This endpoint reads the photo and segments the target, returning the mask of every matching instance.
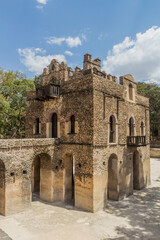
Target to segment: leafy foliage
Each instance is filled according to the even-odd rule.
[[[36,88],[41,86],[42,84],[42,73],[41,75],[35,76],[34,81],[35,86]]]
[[[10,137],[14,138],[15,137],[19,138],[20,137],[24,137],[25,133],[25,123],[26,105],[26,101],[27,91],[32,90],[35,88],[34,82],[31,80],[26,79],[24,75],[22,73],[18,72],[15,73],[11,71],[6,72],[1,70],[0,73],[0,80],[1,78],[0,85],[0,134],[4,137]]]
[[[158,134],[158,130],[160,127],[160,87],[154,84],[150,84],[142,83],[139,82],[137,85],[138,93],[149,98],[150,104],[150,115],[151,131],[151,135],[153,136],[157,136]]]

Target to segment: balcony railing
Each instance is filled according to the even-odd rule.
[[[146,136],[128,136],[127,139],[127,145],[129,146],[133,146],[137,147],[142,146],[146,146]]]
[[[60,85],[50,84],[49,85],[43,86],[42,86],[36,89],[36,98],[40,100],[45,100],[51,98],[59,98],[60,94]]]

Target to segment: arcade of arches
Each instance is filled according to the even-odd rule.
[[[127,157],[123,157],[123,152],[115,153],[104,151],[100,162],[98,151],[94,151],[90,146],[55,145],[55,139],[30,139],[6,141],[10,147],[10,154],[0,153],[0,214],[7,215],[24,210],[30,206],[32,197],[37,199],[39,198],[51,203],[58,201],[74,204],[76,207],[93,212],[100,210],[104,207],[108,199],[115,200],[119,200],[131,194],[134,189],[142,189],[150,180],[144,171],[144,160],[146,156],[142,148],[128,153]]]

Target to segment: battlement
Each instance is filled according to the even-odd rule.
[[[92,74],[94,74],[109,80],[110,81],[117,82],[117,78],[116,77],[106,73],[106,72],[101,70],[101,60],[98,58],[92,60],[92,56],[88,53],[84,55],[83,68],[84,69],[82,69],[77,66],[74,71],[70,67],[69,68],[65,62],[60,63],[55,59],[52,60],[48,68],[44,68],[42,78],[42,86],[47,85],[53,82],[53,80],[57,80],[61,82],[60,83],[68,81],[74,79],[81,78],[85,75]]]
[[[66,63],[64,62],[59,63],[56,59],[52,60],[48,68],[44,68],[43,72],[42,81],[42,86],[36,89],[36,99],[44,101],[44,100],[51,99],[60,98],[61,93],[63,92],[64,88],[70,88],[74,87],[76,90],[78,86],[79,91],[82,87],[82,84],[86,83],[86,77],[88,77],[94,81],[93,87],[104,92],[104,90],[108,92],[112,95],[114,91],[114,95],[133,103],[138,103],[143,104],[148,106],[148,102],[145,97],[140,97],[137,93],[137,86],[135,80],[131,74],[127,74],[119,77],[119,83],[116,76],[112,76],[111,74],[107,74],[106,72],[101,70],[101,61],[98,57],[93,60],[91,54],[87,53],[84,56],[83,69],[77,66],[73,71],[72,68],[68,67]],[[30,98],[32,98],[33,93],[31,93]],[[73,84],[69,84],[70,81]],[[29,94],[27,99],[29,100]]]

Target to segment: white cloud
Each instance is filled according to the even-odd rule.
[[[19,47],[18,52],[21,57],[21,62],[26,66],[29,71],[35,73],[35,74],[39,74],[42,73],[44,67],[47,67],[50,63],[52,59],[56,59],[60,62],[65,61],[66,63],[66,60],[64,55],[48,55],[44,56],[41,54],[45,54],[46,51],[40,48],[30,48],[20,49]]]
[[[73,53],[70,51],[65,51],[65,53],[66,55],[73,56]]]
[[[36,0],[38,3],[46,5],[48,0]]]
[[[50,37],[47,41],[47,43],[52,44],[54,44],[61,45],[63,41],[64,43],[65,39],[66,38],[64,38]]]
[[[82,45],[82,43],[79,37],[71,38],[73,37],[68,37],[66,40],[67,45],[72,48],[73,47],[77,47],[78,45]]]
[[[82,42],[80,38],[78,37],[72,38],[74,37],[66,37],[68,38],[60,37],[61,38],[54,37],[50,37],[47,41],[47,43],[51,44],[55,44],[60,45],[64,42],[66,42],[67,45],[72,48],[72,47],[76,47],[83,44],[82,43]]]
[[[117,75],[123,75],[127,73],[131,73],[135,78],[136,81],[140,81],[155,82],[160,84],[160,27],[154,26],[145,32],[136,34],[136,39],[133,41],[130,37],[126,37],[123,42],[113,46],[112,50],[108,52],[107,58],[103,62],[103,69],[109,73]]]

